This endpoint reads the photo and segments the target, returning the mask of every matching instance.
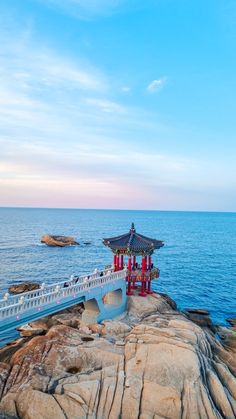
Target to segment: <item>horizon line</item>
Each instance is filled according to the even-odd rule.
[[[198,212],[203,213],[226,213],[235,214],[236,212],[236,211],[232,211],[212,210],[189,210],[161,209],[139,209],[117,208],[86,208],[80,207],[82,208],[76,207],[40,207],[34,206],[36,207],[26,206],[0,206],[0,209],[29,209],[54,210],[74,210],[83,211],[81,210],[90,211],[133,211],[140,212],[138,211],[147,212],[187,212],[194,213]]]

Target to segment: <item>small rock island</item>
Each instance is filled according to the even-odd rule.
[[[16,284],[15,284],[11,286],[8,288],[8,292],[11,294],[20,294],[26,292],[32,291],[35,290],[40,289],[40,285],[39,283],[31,282],[24,282]]]
[[[79,244],[73,237],[67,236],[63,236],[47,235],[43,235],[41,238],[41,243],[44,243],[49,246],[54,247],[58,246],[59,247],[63,247],[73,245],[79,245]]]

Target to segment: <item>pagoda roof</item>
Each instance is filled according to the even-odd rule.
[[[132,222],[130,230],[128,233],[118,236],[110,238],[103,238],[103,244],[111,249],[115,253],[120,254],[147,255],[152,254],[155,249],[158,249],[164,245],[163,241],[156,240],[137,233],[134,226]]]

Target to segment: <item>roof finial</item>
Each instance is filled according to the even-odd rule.
[[[132,222],[130,231],[133,232],[137,231],[135,229],[134,223]]]

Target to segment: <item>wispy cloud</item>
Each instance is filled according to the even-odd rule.
[[[58,8],[79,18],[86,19],[93,18],[99,16],[104,16],[109,15],[114,13],[122,6],[128,2],[127,0],[36,0],[44,4],[53,7]]]
[[[167,77],[163,77],[159,79],[155,79],[150,82],[147,87],[147,91],[150,93],[154,93],[159,91],[163,88],[167,81]]]
[[[129,93],[131,91],[131,87],[127,86],[123,86],[121,89],[121,91],[125,93]]]
[[[47,88],[59,87],[73,88],[85,90],[91,90],[104,91],[107,86],[103,75],[97,70],[88,65],[77,63],[64,56],[60,55],[49,49],[39,47],[35,50],[34,46],[29,46],[20,42],[13,44],[6,41],[5,47],[0,49],[1,71],[1,77],[7,79],[11,76],[11,81],[19,88],[27,90],[28,89]]]
[[[109,100],[93,98],[87,98],[86,101],[87,104],[94,106],[94,107],[99,109],[104,112],[109,113],[125,113],[126,111],[125,107],[115,102]]]

